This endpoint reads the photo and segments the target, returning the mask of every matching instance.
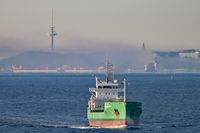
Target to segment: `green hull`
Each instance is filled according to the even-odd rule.
[[[87,113],[87,115],[90,125],[93,126],[92,123],[103,123],[108,122],[112,123],[116,121],[120,121],[125,124],[122,125],[137,125],[139,121],[140,116],[142,112],[142,104],[138,102],[130,102],[116,101],[112,101],[110,102],[105,102],[104,104],[104,108],[100,108],[95,110],[90,110],[90,108],[88,108]],[[99,125],[94,125],[97,126]]]

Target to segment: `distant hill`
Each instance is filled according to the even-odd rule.
[[[0,60],[0,69],[4,69],[7,70],[11,69],[12,64],[17,68],[30,69],[44,69],[48,67],[49,69],[59,67],[66,65],[72,68],[76,67],[77,68],[93,69],[101,66],[105,66],[106,55],[104,51],[84,51],[59,53],[59,52],[34,51],[33,51],[27,51],[17,55]],[[153,53],[157,55],[153,61],[151,53],[143,51],[135,50],[135,51],[120,49],[114,50],[108,52],[107,56],[110,61],[114,64],[115,71],[119,72],[123,72],[130,68],[136,68],[143,69],[144,65],[153,62],[157,62],[157,70],[183,69],[187,71],[200,71],[200,58],[196,59],[190,58],[181,58],[178,56],[178,52],[160,52],[158,51]]]
[[[10,57],[6,59],[0,60],[0,66],[9,67],[7,66],[15,65],[19,66],[20,65],[24,67],[34,67],[34,68],[50,66],[48,67],[54,67],[62,65],[81,66],[88,67],[92,67],[100,65],[98,61],[97,63],[96,60],[103,60],[103,56],[98,54],[93,54],[95,55],[80,53],[81,54],[69,53],[65,53],[65,54],[53,52],[35,51],[29,51]]]
[[[99,66],[103,66],[105,65],[106,55],[104,51],[97,52],[93,51],[85,53],[78,52],[64,53],[53,52],[39,51],[26,51],[26,52],[10,57],[9,58],[0,60],[0,67],[11,67],[12,65],[19,66],[23,66],[23,68],[33,69],[37,68],[52,67],[58,67],[64,65],[68,65],[74,67],[95,68]],[[121,70],[126,69],[132,67],[143,67],[144,63],[148,63],[148,61],[152,61],[149,55],[146,54],[141,52],[127,51],[120,49],[116,49],[115,51],[109,52],[108,57],[117,69]]]

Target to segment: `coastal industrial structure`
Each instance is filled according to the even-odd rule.
[[[187,49],[189,50],[172,51],[166,52],[162,52],[158,51],[154,52],[155,56],[154,60],[156,64],[156,68],[158,72],[200,72],[200,52],[199,50],[191,49]]]
[[[182,58],[187,58],[198,59],[200,55],[200,51],[199,51],[192,49],[190,50],[186,50],[180,51],[178,55]]]

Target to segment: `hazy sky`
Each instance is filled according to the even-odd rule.
[[[147,48],[154,50],[173,50],[191,48],[200,49],[200,0],[0,0],[0,52],[8,55],[16,51],[31,50],[46,50],[50,49],[50,39],[47,34],[51,23],[51,10],[54,9],[54,15],[55,29],[58,34],[56,38],[56,50],[72,48],[81,47],[79,44],[73,45],[75,41],[78,43],[83,41],[88,42],[86,41],[98,42],[90,45],[102,44],[100,42],[104,42],[102,45],[113,43],[135,45],[140,47],[144,41]]]

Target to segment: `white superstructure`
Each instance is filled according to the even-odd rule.
[[[96,87],[94,88],[89,88],[89,90],[92,94],[90,99],[88,103],[90,108],[93,110],[94,109],[99,108],[103,108],[105,100],[106,101],[125,101],[125,92],[126,84],[124,79],[124,88],[122,89],[119,87],[120,85],[117,80],[110,80],[110,78],[112,75],[112,65],[108,62],[107,61],[106,76],[106,80],[104,81],[99,80],[96,76]],[[121,96],[120,97],[119,92],[124,92],[123,96]]]

